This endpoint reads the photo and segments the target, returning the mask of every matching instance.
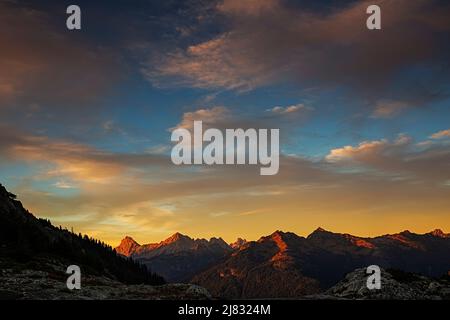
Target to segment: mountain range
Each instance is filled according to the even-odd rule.
[[[332,232],[319,228],[306,237],[299,236],[294,233],[277,231],[256,241],[239,240],[231,245],[219,238],[205,239],[194,239],[178,233],[157,244],[140,245],[127,236],[115,251],[144,264],[152,270],[162,275],[169,281],[188,281],[206,288],[214,296],[225,298],[246,298],[295,297],[319,293],[338,283],[348,272],[374,264],[384,268],[396,269],[421,274],[432,277],[437,277],[448,273],[450,269],[450,235],[438,229],[425,234],[417,234],[407,231],[370,238]]]
[[[174,235],[159,243],[140,245],[130,237],[125,237],[119,246],[115,248],[116,252],[124,256],[129,257],[151,268],[151,270],[163,276],[167,281],[174,282],[186,282],[192,279],[194,276],[224,260],[234,249],[221,238],[201,239],[194,239],[176,232]]]
[[[332,232],[319,228],[305,238],[294,233],[277,231],[256,241],[248,241],[240,239],[230,245],[220,238],[196,239],[178,233],[159,243],[141,245],[127,236],[115,250],[101,241],[54,226],[47,220],[37,218],[22,206],[15,196],[0,185],[0,299],[118,299],[178,299],[247,298],[365,299],[448,299],[450,294],[450,235],[438,230],[421,235],[406,231],[400,233],[370,238]],[[384,289],[378,293],[368,292],[364,289],[365,267],[374,263],[383,268],[385,276],[382,281]],[[82,272],[83,290],[68,291],[66,287],[66,267],[73,264],[80,265]],[[185,282],[186,284],[164,284],[165,280],[172,282]]]

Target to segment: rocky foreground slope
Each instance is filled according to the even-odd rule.
[[[450,300],[450,276],[445,276],[437,279],[433,279],[420,275],[392,269],[381,269],[381,288],[378,290],[369,290],[366,285],[367,277],[366,268],[360,268],[346,275],[344,279],[322,294],[305,297],[311,299],[322,299],[383,300]]]
[[[203,300],[212,298],[206,289],[192,284],[168,284],[155,286],[144,284],[125,284],[105,275],[86,274],[82,276],[81,290],[69,290],[65,284],[68,276],[65,272],[66,264],[57,259],[45,257],[35,259],[25,264],[18,264],[10,260],[0,258],[0,300],[96,300]]]

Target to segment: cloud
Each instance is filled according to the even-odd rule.
[[[254,70],[250,69],[246,56],[237,56],[232,52],[227,52],[223,49],[231,45],[228,35],[223,35],[219,37],[196,45],[189,46],[186,51],[178,50],[166,56],[154,58],[143,69],[143,73],[152,84],[159,87],[173,86],[174,85],[195,87],[196,88],[218,88],[233,89],[241,91],[247,91],[263,84],[267,82],[267,77],[261,74],[260,70]],[[241,71],[246,70],[247,75]]]
[[[337,162],[350,160],[357,161],[369,161],[371,158],[384,155],[387,155],[400,149],[410,144],[411,139],[407,136],[401,134],[395,141],[391,142],[385,139],[372,141],[367,141],[361,142],[357,147],[349,146],[345,146],[341,148],[332,149],[328,155],[326,156],[326,160],[330,162]]]
[[[362,157],[369,155],[370,156],[384,149],[387,144],[387,140],[379,140],[381,141],[361,142],[357,147],[349,146],[345,146],[341,148],[334,149],[326,156],[326,160],[330,162],[337,162],[347,160],[352,160],[355,156]]]
[[[145,152],[145,153],[154,154],[166,154],[169,150],[170,152],[170,148],[168,145],[164,145],[160,144],[162,145],[157,145],[146,149]]]
[[[55,183],[54,186],[58,188],[65,189],[71,189],[76,188],[75,186],[71,184],[64,181],[59,181]]]
[[[208,127],[221,124],[219,123],[230,122],[232,121],[232,116],[231,112],[228,108],[221,106],[215,106],[211,108],[201,108],[191,112],[187,112],[183,114],[181,122],[175,128],[182,128],[192,130],[194,121],[202,121],[204,126]],[[170,129],[173,130],[174,128]]]
[[[260,176],[257,168],[247,166],[181,167],[172,166],[168,158],[154,155],[118,154],[107,152],[88,146],[61,140],[54,140],[47,137],[22,134],[11,131],[3,131],[0,146],[1,159],[12,156],[16,164],[25,161],[31,165],[48,164],[53,166],[42,166],[43,172],[32,177],[36,181],[54,180],[60,187],[66,185],[77,186],[73,189],[59,189],[67,194],[51,193],[47,187],[43,193],[31,185],[23,184],[14,189],[29,208],[35,213],[67,226],[74,225],[76,231],[86,232],[112,243],[119,241],[126,233],[146,241],[157,241],[176,231],[181,231],[196,236],[205,236],[211,233],[231,239],[241,233],[253,237],[272,232],[274,223],[281,228],[301,230],[302,224],[315,225],[334,219],[352,221],[356,224],[355,228],[363,226],[374,214],[365,215],[368,208],[376,212],[381,220],[400,218],[404,212],[414,222],[413,214],[425,213],[432,205],[434,221],[440,221],[439,212],[444,212],[450,203],[446,194],[448,186],[436,183],[450,180],[447,174],[449,150],[441,143],[419,150],[410,138],[403,135],[392,141],[388,140],[368,141],[355,146],[332,151],[334,161],[313,161],[297,156],[281,155],[279,175],[267,177]],[[390,174],[375,174],[369,170],[350,173],[338,170],[352,162]],[[218,213],[227,213],[226,218],[221,221],[221,230],[217,229]],[[255,218],[251,213],[265,215],[256,225],[248,219]],[[394,227],[402,226],[400,220],[395,220]],[[411,204],[411,199],[420,199],[420,203]],[[249,233],[248,228],[249,223],[255,226]],[[392,179],[392,177],[411,177],[407,179]],[[203,224],[197,225],[200,217]],[[379,207],[381,198],[384,206]],[[54,167],[54,173],[48,171]]]
[[[272,10],[276,9],[279,5],[279,1],[269,0],[249,0],[245,1],[235,0],[228,0],[222,2],[218,4],[217,8],[220,12],[228,14],[240,14],[253,16],[261,14],[266,14]]]
[[[56,26],[51,15],[46,12],[14,2],[0,2],[0,9],[0,71],[0,113],[3,119],[12,118],[17,122],[28,120],[17,118],[18,110],[29,115],[48,123],[49,119],[61,121],[80,119],[80,110],[90,110],[101,107],[100,97],[104,93],[109,91],[120,77],[121,64],[120,59],[111,48],[103,48],[99,46],[94,46],[66,29],[64,24]],[[84,121],[89,120],[83,117]]]
[[[450,129],[446,129],[448,130],[443,130],[438,132],[431,135],[430,138],[435,139],[439,139],[446,138],[450,137]]]
[[[356,146],[346,146],[334,149],[325,157],[326,161],[336,166],[336,168],[361,168],[366,174],[381,175],[386,175],[387,177],[411,180],[424,182],[425,181],[441,184],[450,177],[449,164],[448,159],[450,155],[450,149],[448,144],[442,143],[438,144],[425,142],[414,143],[413,139],[406,135],[399,135],[396,140],[390,141],[386,139],[370,141],[365,141]]]
[[[281,155],[279,175],[261,178],[258,167],[236,166],[208,167],[175,167],[167,156],[168,145],[157,145],[140,153],[116,152],[73,139],[52,137],[52,133],[18,130],[19,122],[39,116],[48,126],[67,121],[98,128],[105,133],[125,133],[122,123],[107,118],[97,122],[96,115],[101,115],[103,93],[113,87],[121,69],[121,61],[114,51],[56,27],[47,13],[2,2],[0,8],[0,91],[0,111],[3,123],[14,123],[14,127],[0,126],[0,168],[15,169],[7,174],[15,192],[33,212],[65,225],[74,224],[76,231],[86,232],[112,243],[129,233],[145,242],[163,238],[176,231],[198,236],[212,235],[233,238],[244,234],[254,238],[273,231],[274,226],[301,232],[312,225],[332,223],[342,228],[375,231],[377,224],[390,225],[397,231],[407,224],[425,220],[448,227],[449,149],[441,138],[416,143],[406,134],[393,140],[381,139],[335,149],[321,162],[297,156]],[[374,117],[391,117],[410,107],[420,105],[440,94],[440,84],[449,78],[444,62],[449,61],[444,39],[448,33],[448,8],[433,6],[434,1],[402,0],[383,3],[383,33],[369,33],[365,28],[365,2],[321,11],[300,8],[291,1],[239,1],[225,0],[210,11],[183,11],[191,20],[213,21],[220,33],[204,32],[201,40],[195,28],[179,29],[184,42],[167,53],[159,42],[150,47],[158,52],[145,61],[143,74],[157,86],[183,85],[208,89],[215,88],[242,91],[286,81],[321,88],[346,86],[355,94],[363,96],[375,107]],[[282,133],[292,133],[315,109],[299,104],[265,107],[266,111],[243,110],[224,106],[204,106],[183,114],[177,126],[191,129],[193,120],[203,120],[207,126],[222,128],[283,128]],[[408,79],[397,77],[418,64],[429,73],[419,77],[407,73]],[[251,212],[265,215],[256,224]],[[176,20],[171,16],[162,18],[168,26]],[[227,215],[217,226],[217,215]],[[90,142],[99,137],[88,136]],[[17,178],[14,170],[21,171]]]
[[[17,161],[32,163],[49,163],[54,165],[50,167],[44,166],[45,172],[39,174],[43,177],[52,178],[66,177],[79,182],[100,183],[104,184],[109,183],[119,177],[120,178],[132,169],[137,169],[149,166],[166,166],[168,162],[168,158],[162,155],[150,154],[135,154],[117,153],[100,150],[91,146],[75,142],[59,139],[53,139],[43,135],[34,135],[14,129],[10,127],[0,126],[0,133],[3,138],[0,144],[0,154],[6,159]]]
[[[302,121],[306,120],[314,109],[303,104],[298,104],[284,107],[278,106],[267,109],[266,112],[252,112],[240,110],[238,111],[222,106],[215,106],[208,108],[201,108],[194,111],[183,113],[181,121],[175,128],[184,128],[192,131],[194,121],[202,121],[204,127],[208,127],[222,129],[230,129],[241,128],[245,129],[252,128],[263,128],[267,129],[274,128],[282,128],[288,132],[299,125]]]
[[[409,107],[409,104],[405,102],[401,101],[380,101],[375,104],[375,109],[372,114],[373,119],[374,118],[391,118],[397,115],[403,111],[405,109]]]
[[[281,145],[295,144],[297,135],[296,132],[312,115],[314,108],[301,104],[292,105],[284,107],[278,106],[267,109],[265,111],[239,110],[221,106],[215,106],[208,108],[201,108],[190,112],[186,112],[182,115],[182,119],[175,127],[168,129],[171,131],[177,128],[185,128],[193,132],[193,127],[194,121],[202,121],[203,130],[210,128],[220,129],[224,134],[226,129],[257,129],[280,129],[280,141]],[[193,139],[190,143],[194,143]]]
[[[323,89],[340,88],[355,96],[359,96],[372,107],[376,104],[374,117],[389,117],[409,106],[422,105],[444,96],[449,79],[446,63],[449,59],[447,38],[450,32],[450,25],[444,15],[450,14],[450,7],[435,1],[413,0],[383,1],[360,1],[325,12],[297,7],[281,0],[249,1],[224,0],[216,9],[227,22],[228,29],[211,39],[192,44],[185,49],[181,46],[165,57],[151,58],[144,70],[145,75],[153,84],[185,86],[210,89],[223,88],[230,90],[244,91],[271,84],[293,81],[304,87],[315,86]],[[368,5],[377,3],[382,7],[382,30],[375,32],[366,29],[366,9]],[[380,100],[387,102],[382,106]]]
[[[268,111],[277,114],[291,114],[296,113],[302,110],[311,110],[311,109],[302,104],[296,104],[298,105],[293,105],[285,107],[283,107],[277,106],[267,110]]]

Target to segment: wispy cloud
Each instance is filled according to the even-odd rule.
[[[450,6],[438,6],[437,1],[403,0],[391,2],[381,1],[361,1],[325,12],[291,6],[280,0],[248,1],[223,0],[215,9],[228,19],[230,28],[214,38],[194,43],[186,48],[177,48],[171,54],[150,61],[144,71],[149,80],[159,84],[188,86],[200,88],[224,88],[229,90],[246,91],[258,87],[291,81],[299,83],[301,87],[312,85],[322,88],[341,88],[369,103],[369,107],[373,109],[373,118],[388,118],[411,106],[422,106],[447,93],[445,84],[450,78],[442,74],[440,67],[449,59],[446,41],[450,31],[445,15],[450,13]],[[379,3],[383,6],[383,31],[376,34],[370,34],[365,27],[367,5]],[[419,66],[426,69],[432,76],[422,80],[412,76],[402,76],[405,69],[412,71]]]
[[[420,182],[429,181],[432,183],[441,183],[450,177],[448,168],[449,164],[448,159],[450,155],[450,148],[448,144],[425,143],[428,141],[422,141],[415,144],[412,138],[404,134],[398,136],[396,140],[390,141],[386,139],[370,141],[365,141],[356,146],[346,146],[331,150],[325,159],[330,163],[347,167],[358,166],[370,170],[376,174],[381,173],[406,179]]]
[[[391,118],[401,113],[402,111],[410,106],[408,103],[401,101],[380,101],[375,104],[375,109],[372,114],[373,119],[374,118]]]
[[[313,109],[309,107],[307,107],[303,104],[296,104],[298,105],[293,105],[285,107],[277,106],[267,110],[267,111],[271,112],[275,114],[293,114],[304,110],[308,111]]]
[[[446,138],[450,137],[450,129],[446,129],[448,130],[443,130],[435,133],[430,136],[430,138],[435,139],[439,139]]]

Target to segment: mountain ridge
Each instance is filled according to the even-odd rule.
[[[188,251],[198,246],[218,245],[225,249],[230,250],[233,248],[221,238],[212,237],[208,240],[203,238],[192,238],[179,232],[177,232],[158,243],[150,243],[141,245],[134,240],[131,236],[125,236],[121,241],[121,242],[115,249],[117,253],[127,257],[138,255],[148,254],[159,249],[170,246],[174,246],[172,252],[181,251]]]
[[[194,239],[179,232],[177,232],[158,243],[152,243],[140,245],[130,236],[126,236],[115,249],[118,254],[129,257],[138,262],[145,265],[155,272],[162,275],[167,280],[173,282],[183,282],[188,281],[195,275],[218,263],[234,249],[221,238],[212,237],[208,240],[203,238]]]
[[[289,232],[276,231],[270,235],[248,243],[244,250],[237,251],[222,263],[194,277],[191,281],[206,288],[214,295],[221,295],[226,298],[264,298],[274,295],[274,283],[284,284],[275,295],[288,298],[303,294],[314,294],[335,285],[346,274],[356,269],[366,267],[373,264],[388,268],[392,268],[422,274],[433,277],[445,274],[450,270],[450,239],[444,232],[435,230],[424,234],[416,234],[406,230],[399,233],[372,237],[360,237],[347,234],[335,233],[319,228],[305,238]],[[255,286],[255,278],[259,284]]]
[[[15,195],[7,191],[5,187],[0,184],[0,262],[7,265],[6,261],[19,264],[45,258],[45,259],[56,260],[61,264],[66,263],[67,265],[74,264],[79,265],[86,272],[96,275],[106,275],[111,278],[127,284],[162,284],[166,281],[158,275],[148,271],[146,267],[134,261],[121,257],[109,246],[99,240],[91,238],[86,235],[76,234],[66,229],[54,227],[49,220],[37,218],[25,208]]]
[[[372,237],[362,237],[344,233],[335,233],[319,227],[305,237],[289,232],[277,230],[254,241],[241,241],[239,246],[225,244],[227,248],[205,263],[192,265],[193,261],[202,261],[209,245],[215,241],[202,239],[195,239],[179,234],[168,238],[174,241],[163,241],[151,250],[152,254],[141,255],[138,249],[132,258],[145,263],[148,267],[161,273],[170,281],[183,275],[183,279],[206,288],[215,296],[230,298],[264,298],[273,296],[292,297],[301,295],[314,294],[332,286],[342,279],[345,274],[359,268],[373,264],[434,276],[443,274],[450,270],[450,237],[439,228],[423,234],[417,234],[407,230],[396,233]],[[198,246],[188,246],[181,250],[170,250],[171,246],[178,248],[177,242],[199,243]],[[175,275],[170,274],[174,268]]]
[[[351,242],[356,246],[370,248],[374,248],[373,244],[369,241],[385,237],[402,242],[405,235],[414,235],[425,236],[427,235],[439,238],[450,238],[450,233],[445,233],[440,229],[435,229],[429,232],[423,233],[417,233],[405,230],[398,233],[388,234],[384,234],[379,236],[369,237],[357,236],[346,233],[338,233],[326,230],[320,227],[319,227],[305,237],[298,235],[294,232],[277,230],[267,236],[262,236],[257,240],[247,240],[239,237],[235,242],[228,244],[220,237],[212,237],[208,240],[204,238],[192,238],[179,232],[176,232],[164,240],[163,240],[158,243],[150,243],[141,245],[134,240],[131,236],[125,236],[121,241],[121,242],[115,249],[118,253],[128,257],[136,252],[149,251],[181,241],[192,241],[198,243],[219,243],[227,248],[236,249],[250,243],[263,241],[270,238],[274,239],[278,239],[279,242],[282,242],[283,237],[294,236],[304,239],[309,239],[318,238],[323,239],[326,237],[332,237],[345,239]],[[129,246],[133,247],[130,249],[127,247]],[[140,250],[133,248],[141,248]],[[127,252],[128,250],[132,252]]]

